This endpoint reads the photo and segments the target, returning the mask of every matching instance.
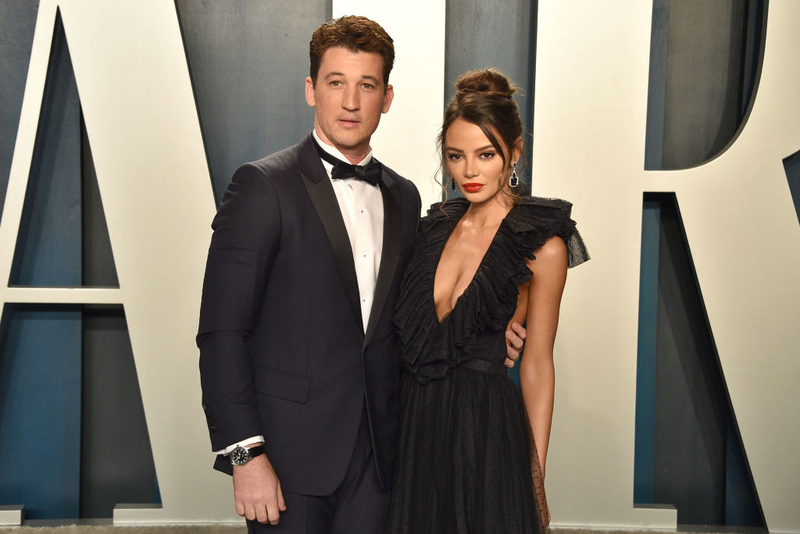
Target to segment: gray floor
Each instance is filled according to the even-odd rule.
[[[244,525],[188,525],[166,526],[124,526],[102,525],[85,525],[49,526],[38,525],[36,526],[0,527],[0,534],[162,534],[246,534],[247,530]]]
[[[0,526],[0,534],[246,534],[247,530],[243,522],[239,524],[200,524],[133,526],[114,526],[110,519],[90,519],[78,520],[79,524],[70,523],[66,520],[46,520],[26,521],[24,526],[10,527]],[[594,529],[586,528],[550,528],[548,534],[666,534],[672,532],[678,534],[766,534],[767,530],[750,528],[695,525],[679,525],[677,530]]]
[[[242,525],[188,525],[166,526],[120,526],[91,524],[62,526],[46,526],[40,522],[35,526],[7,527],[0,527],[0,534],[163,534],[246,534],[246,528]],[[558,528],[550,530],[549,534],[661,534],[677,531],[654,530],[627,530],[574,529]],[[720,532],[719,528],[706,530],[701,526],[681,526],[678,530],[681,534],[690,533],[699,533],[708,534]],[[757,530],[735,529],[725,529],[724,533],[739,532],[764,532]]]

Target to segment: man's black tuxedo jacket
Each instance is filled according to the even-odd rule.
[[[379,184],[384,202],[384,227],[381,263],[369,323],[364,334],[354,262],[346,228],[331,184],[310,134],[299,144],[237,169],[212,225],[214,230],[206,268],[198,338],[203,399],[213,451],[256,435],[264,435],[267,454],[286,490],[301,494],[328,495],[341,483],[352,452],[363,411],[366,405],[377,469],[382,485],[388,490],[394,467],[396,440],[399,351],[392,322],[400,279],[413,251],[420,210],[420,196],[412,183],[385,167]],[[215,468],[231,473],[229,458],[219,456]]]

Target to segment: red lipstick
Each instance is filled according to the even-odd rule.
[[[463,187],[467,192],[472,193],[476,193],[480,191],[484,186],[484,184],[476,183],[467,183],[463,185]]]

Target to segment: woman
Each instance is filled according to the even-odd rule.
[[[549,521],[543,483],[554,395],[553,347],[567,268],[589,259],[570,215],[569,202],[518,195],[517,163],[523,151],[522,126],[518,108],[512,98],[516,88],[501,72],[490,69],[465,73],[456,83],[457,93],[448,105],[439,139],[444,169],[465,197],[435,204],[421,222],[416,251],[405,274],[395,321],[401,338],[402,362],[400,438],[389,525],[391,533],[519,533],[544,532]],[[528,335],[520,363],[521,390],[506,376],[504,331],[510,321],[527,322]]]

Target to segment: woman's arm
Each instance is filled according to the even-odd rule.
[[[545,472],[545,464],[550,434],[554,399],[555,377],[553,357],[553,349],[558,322],[561,298],[566,279],[567,263],[567,252],[563,240],[557,236],[549,239],[535,254],[536,259],[529,262],[533,275],[528,292],[527,327],[528,334],[520,366],[520,381],[523,397],[534,436],[543,476]]]

